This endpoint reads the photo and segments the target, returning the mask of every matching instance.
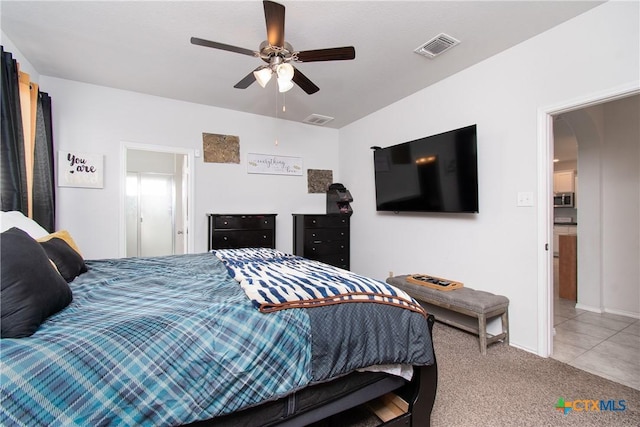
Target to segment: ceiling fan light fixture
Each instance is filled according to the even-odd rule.
[[[263,88],[265,88],[267,84],[270,80],[272,75],[272,71],[269,67],[265,67],[261,69],[253,72],[255,78],[259,85]]]
[[[293,79],[294,73],[294,68],[291,64],[287,63],[284,63],[277,66],[276,71],[279,80],[282,79],[290,81]]]
[[[278,82],[279,92],[283,93],[289,91],[294,85],[292,81],[292,80],[279,77],[277,79]]]

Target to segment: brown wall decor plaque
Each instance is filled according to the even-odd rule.
[[[333,181],[333,175],[332,170],[307,169],[308,185],[308,193],[326,193],[329,186]]]
[[[204,162],[211,163],[233,163],[240,164],[239,136],[203,133],[203,152]]]

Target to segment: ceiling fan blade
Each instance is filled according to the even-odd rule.
[[[355,57],[355,49],[351,46],[343,47],[323,49],[303,51],[301,52],[297,52],[297,62],[314,62],[323,61],[346,60],[353,60]]]
[[[256,81],[255,77],[253,73],[259,70],[263,67],[261,66],[259,67],[258,67],[247,75],[244,78],[234,85],[234,88],[243,89],[245,89],[249,87],[252,83]]]
[[[293,82],[297,84],[301,88],[308,94],[310,95],[319,91],[319,87],[317,86],[296,68],[294,66],[294,71]]]
[[[271,46],[284,47],[285,13],[285,7],[282,5],[271,1],[265,0],[263,2],[267,32],[267,40]]]
[[[235,46],[225,44],[211,41],[198,38],[194,37],[191,37],[191,44],[198,45],[218,49],[247,55],[252,56],[259,56],[259,53],[251,50]]]

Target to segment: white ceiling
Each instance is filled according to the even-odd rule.
[[[286,1],[285,38],[297,51],[346,46],[355,46],[356,60],[295,64],[321,90],[310,96],[296,86],[282,98],[273,81],[264,89],[255,83],[245,90],[233,88],[234,84],[263,62],[258,58],[189,44],[192,36],[254,50],[267,37],[262,2],[253,1],[11,1],[1,0],[1,29],[41,75],[56,77],[263,115],[299,121],[313,113],[336,118],[324,126],[339,128],[551,28],[602,3],[593,1]],[[416,54],[413,50],[442,32],[460,40],[461,44],[432,60]],[[283,100],[286,104],[286,113],[281,110]]]

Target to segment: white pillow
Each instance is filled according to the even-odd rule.
[[[16,227],[24,231],[35,239],[41,238],[49,234],[46,230],[33,220],[25,216],[19,211],[10,211],[6,212],[2,211],[0,217],[0,232],[3,232],[11,228]]]

